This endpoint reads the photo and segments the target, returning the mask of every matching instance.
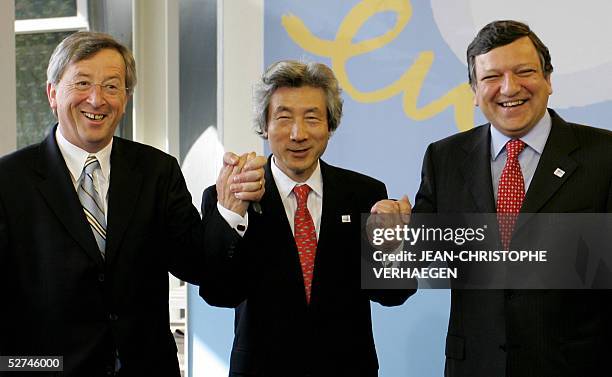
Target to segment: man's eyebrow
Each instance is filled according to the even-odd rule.
[[[72,76],[75,77],[81,77],[90,78],[91,76],[90,74],[78,71]]]
[[[289,111],[290,113],[291,109],[290,108],[282,105],[280,105],[273,109],[273,113],[283,112],[284,111]]]
[[[499,68],[495,67],[483,67],[479,70],[481,74],[482,73],[495,73],[499,72]]]
[[[93,76],[90,74],[86,73],[77,71],[73,76],[73,78],[85,78],[89,79]],[[104,82],[112,80],[121,80],[121,76],[119,75],[112,75],[108,77],[106,77],[104,78]]]
[[[532,68],[536,68],[540,65],[538,63],[532,62],[528,62],[526,63],[522,63],[518,64],[513,68],[517,69]]]

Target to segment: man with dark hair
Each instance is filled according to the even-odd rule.
[[[516,219],[518,213],[546,213],[569,212],[608,213],[612,212],[612,132],[567,122],[547,106],[549,96],[552,92],[551,75],[553,69],[548,49],[526,24],[514,21],[495,21],[485,26],[470,45],[467,54],[469,77],[476,103],[490,123],[431,144],[424,158],[421,183],[413,213],[498,213],[498,219]],[[477,290],[454,290],[451,294],[451,309],[446,346],[446,376],[455,377],[503,376],[510,377],[568,377],[609,375],[610,328],[612,297],[607,291]],[[500,221],[500,242],[506,250],[511,245],[514,223]]]
[[[476,65],[475,67],[476,56],[484,54],[497,47],[504,46],[524,37],[528,37],[532,43],[538,55],[544,76],[548,77],[553,71],[550,54],[548,49],[535,33],[526,24],[514,21],[496,21],[489,24],[482,28],[467,49],[468,75],[469,82],[473,89],[476,90]]]
[[[176,159],[152,147],[113,136],[136,84],[135,62],[131,52],[109,35],[91,32],[77,32],[62,40],[49,60],[47,90],[49,103],[59,122],[43,142],[0,158],[0,281],[2,304],[0,315],[0,355],[19,358],[28,356],[63,357],[63,372],[35,373],[39,375],[84,376],[180,376],[176,346],[169,327],[168,272],[184,280],[197,284],[203,271],[204,250],[210,240],[204,239],[204,227],[192,201]],[[227,187],[235,201],[259,199],[263,194],[262,183],[264,158],[228,154],[224,160],[233,172],[219,178],[220,187]],[[241,215],[239,208],[227,208]]]
[[[249,228],[242,238],[235,236],[223,243],[234,242],[232,247],[208,249],[208,270],[199,293],[211,305],[236,308],[235,335],[230,364],[230,376],[378,376],[378,365],[371,325],[370,299],[385,305],[398,305],[404,302],[410,292],[397,292],[387,296],[360,289],[360,214],[369,212],[376,201],[386,198],[386,189],[383,183],[361,174],[329,165],[321,160],[332,132],[338,127],[342,114],[342,101],[338,84],[331,70],[323,64],[282,61],[272,65],[267,69],[255,91],[256,129],[269,143],[272,153],[265,168],[266,190],[259,207],[249,211]],[[218,185],[205,190],[202,210],[205,219],[215,219],[217,198],[221,191]]]

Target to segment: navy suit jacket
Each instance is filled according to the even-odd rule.
[[[299,259],[293,235],[270,168],[271,157],[266,168],[266,192],[260,203],[261,212],[249,210],[249,225],[243,240],[235,233],[232,247],[222,248],[229,240],[219,240],[220,246],[208,249],[207,273],[200,289],[200,294],[209,304],[225,307],[235,307],[235,334],[230,365],[230,376],[377,376],[378,365],[372,331],[370,308],[370,299],[385,305],[400,305],[413,291],[376,292],[360,290],[360,250],[362,241],[360,225],[360,213],[369,213],[372,204],[386,197],[386,189],[383,183],[361,174],[331,166],[321,161],[321,170],[323,181],[323,205],[310,305],[307,305]],[[208,232],[230,227],[221,219],[216,208],[216,192],[213,186],[204,192],[203,212]],[[342,215],[350,215],[350,222],[342,222]]]
[[[168,271],[185,280],[198,283],[203,252],[203,227],[197,211],[193,206],[177,161],[172,157],[151,147],[115,137],[112,150],[108,208],[106,261],[102,259],[91,230],[86,220],[67,168],[52,132],[42,143],[25,148],[0,159],[0,283],[3,307],[0,313],[0,355],[52,355],[64,357],[64,376],[101,376],[114,369],[116,349],[122,364],[122,376],[179,376],[176,346],[169,327],[168,286]]]
[[[485,377],[496,376],[519,377],[568,377],[609,375],[609,358],[612,353],[610,324],[612,296],[609,291],[517,290],[453,290],[451,294],[451,311],[446,346],[446,377]],[[566,122],[550,109],[552,128],[521,209],[522,213],[550,213],[567,212],[610,213],[612,209],[612,132]],[[426,213],[496,213],[492,183],[490,161],[490,132],[487,124],[431,144],[428,148],[424,159],[421,184],[416,198],[414,211]],[[552,174],[558,167],[566,173],[561,177]],[[521,234],[520,223],[514,236]]]

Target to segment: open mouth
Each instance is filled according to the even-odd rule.
[[[107,116],[104,114],[96,114],[82,111],[82,114],[87,118],[91,120],[98,121],[99,121],[105,118]]]
[[[512,101],[509,101],[497,103],[501,106],[505,108],[510,108],[519,106],[527,102],[527,100],[516,100]]]

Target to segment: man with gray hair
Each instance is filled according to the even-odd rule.
[[[360,214],[369,213],[373,203],[387,197],[385,184],[362,174],[329,165],[321,160],[329,139],[339,125],[342,114],[342,102],[339,85],[331,69],[321,63],[303,63],[295,61],[279,61],[267,69],[255,91],[255,131],[268,141],[272,154],[265,167],[266,189],[259,207],[249,211],[249,227],[243,238],[235,237],[230,248],[207,249],[209,261],[200,294],[211,305],[236,308],[235,337],[230,363],[230,376],[378,376],[378,364],[372,332],[370,299],[388,306],[402,304],[410,292],[399,292],[389,295],[360,290],[360,257],[361,253]],[[205,190],[202,207],[205,219],[215,215],[219,187]]]
[[[50,105],[59,122],[45,140],[0,159],[0,284],[4,309],[0,312],[0,356],[63,358],[63,376],[180,376],[176,346],[169,327],[168,272],[184,280],[198,284],[203,271],[204,249],[210,245],[211,237],[205,238],[205,231],[214,232],[203,224],[192,201],[176,159],[152,147],[115,137],[114,133],[137,82],[134,58],[128,49],[105,33],[77,32],[62,40],[49,60],[47,92]],[[263,194],[262,182],[264,157],[239,156],[227,153],[225,163],[233,170],[219,179],[221,187],[226,187],[236,205],[225,205],[229,210],[244,216],[245,202],[259,199]]]

